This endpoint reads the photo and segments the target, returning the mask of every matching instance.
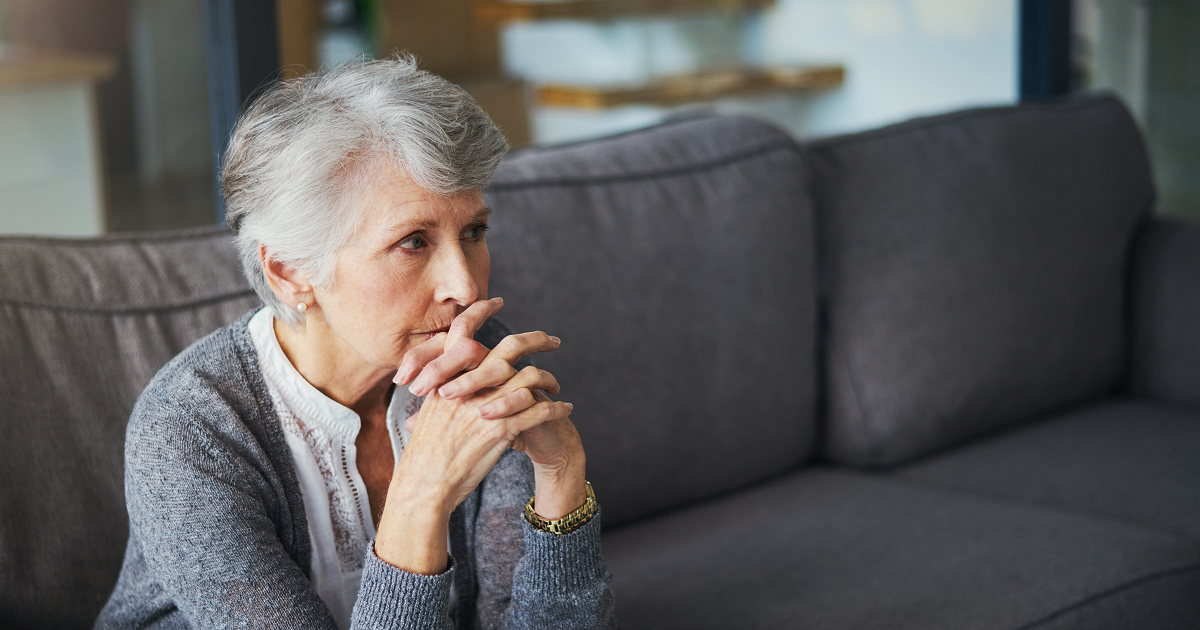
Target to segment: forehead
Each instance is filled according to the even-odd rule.
[[[439,195],[428,191],[417,184],[401,170],[393,166],[378,166],[366,170],[357,178],[355,200],[359,206],[359,215],[362,229],[369,232],[429,229],[445,226],[459,227],[480,218],[479,214],[487,212],[481,193],[478,189],[447,195]]]

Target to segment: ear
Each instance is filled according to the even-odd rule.
[[[277,297],[290,307],[295,308],[301,301],[311,307],[313,299],[312,286],[303,272],[274,258],[269,250],[264,244],[260,243],[258,248],[259,260],[268,283]]]

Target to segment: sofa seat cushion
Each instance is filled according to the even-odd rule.
[[[1155,527],[1184,535],[1200,543],[1200,408],[1158,403],[1146,399],[1118,398],[1092,404],[951,451],[914,462],[890,473],[897,478],[946,489],[962,490],[1029,504],[1062,508]]]
[[[862,473],[809,468],[748,490],[607,531],[603,541],[623,629],[785,628],[830,629],[1014,629],[1019,628],[1200,627],[1200,545],[1184,537],[1130,523],[944,491]],[[1116,609],[1129,624],[1112,626],[1106,618]]]
[[[814,449],[817,417],[816,300],[813,212],[799,146],[781,130],[747,118],[719,117],[679,121],[618,136],[564,146],[522,150],[504,161],[485,197],[494,212],[488,239],[492,258],[491,295],[506,298],[503,320],[515,330],[544,330],[563,339],[560,350],[534,357],[536,364],[554,373],[563,387],[562,398],[575,404],[573,417],[587,450],[588,473],[605,503],[605,524],[613,524],[769,478],[808,460]]]

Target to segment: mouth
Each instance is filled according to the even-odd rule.
[[[450,325],[448,324],[439,328],[427,331],[412,333],[412,336],[416,337],[421,341],[423,341],[433,337],[440,333],[448,332]]]

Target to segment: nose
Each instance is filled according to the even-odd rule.
[[[434,298],[437,303],[453,302],[464,307],[473,303],[479,299],[479,287],[475,281],[466,255],[461,244],[457,240],[454,244],[440,248],[435,264],[435,271],[437,278]]]

